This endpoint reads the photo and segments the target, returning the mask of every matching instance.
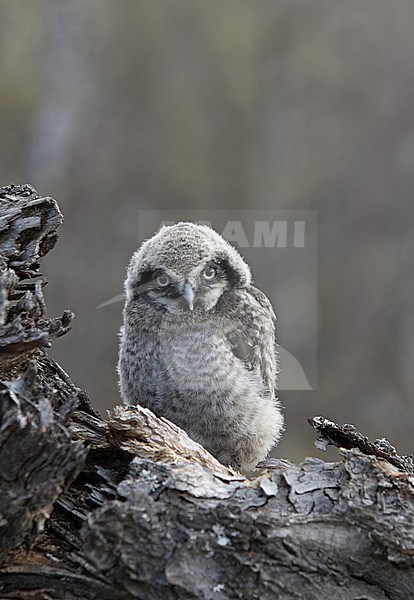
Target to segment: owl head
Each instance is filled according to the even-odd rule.
[[[170,226],[164,226],[151,238],[143,243],[133,256],[128,269],[125,287],[127,301],[140,295],[152,302],[156,303],[175,313],[197,310],[211,310],[217,303],[222,295],[230,289],[246,287],[251,283],[250,269],[236,249],[210,227],[189,222],[180,222]]]

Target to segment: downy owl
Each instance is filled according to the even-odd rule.
[[[275,316],[268,298],[251,284],[250,269],[236,249],[210,227],[187,222],[180,223],[163,227],[134,253],[127,271],[125,286],[126,298],[118,364],[121,395],[125,404],[140,404],[180,426],[196,441],[200,443],[221,462],[239,469],[251,470],[281,437],[284,422],[276,392],[278,365],[275,338]]]

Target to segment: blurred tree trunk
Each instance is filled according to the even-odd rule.
[[[384,439],[372,444],[351,427],[340,427],[321,418],[311,420],[322,442],[340,445],[344,461],[330,464],[311,457],[300,465],[284,465],[275,461],[276,470],[263,472],[252,481],[220,464],[180,429],[143,408],[115,408],[107,423],[94,411],[87,397],[44,351],[55,338],[67,332],[73,316],[68,310],[58,319],[46,319],[39,268],[40,259],[55,245],[61,215],[54,199],[40,198],[31,186],[9,186],[0,190],[1,293],[0,298],[0,466],[0,590],[2,598],[105,599],[281,598],[412,599],[414,587],[414,468],[410,457],[400,457]]]

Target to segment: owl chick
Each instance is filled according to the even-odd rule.
[[[118,368],[121,394],[125,404],[140,404],[180,426],[196,441],[200,443],[222,463],[244,470],[250,470],[263,459],[282,434],[284,422],[279,402],[275,395],[278,367],[275,343],[275,316],[268,298],[251,284],[250,269],[236,249],[210,227],[187,222],[164,227],[132,255],[125,283],[126,300],[123,316]]]

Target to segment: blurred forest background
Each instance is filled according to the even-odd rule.
[[[315,391],[281,392],[287,418],[287,431],[276,454],[298,460],[307,455],[323,455],[313,447],[314,436],[305,419],[318,413],[340,422],[351,422],[372,438],[387,436],[403,453],[413,451],[414,388],[414,3],[399,0],[122,0],[0,0],[0,182],[32,183],[41,194],[56,197],[65,217],[57,247],[42,264],[49,280],[45,296],[51,317],[70,307],[77,314],[72,332],[53,346],[52,353],[79,386],[86,388],[95,406],[102,411],[120,402],[115,371],[122,302],[97,310],[97,305],[121,292],[126,266],[137,245],[137,216],[140,209],[316,210],[318,223],[318,385]],[[288,280],[275,282],[279,288],[289,290]]]

